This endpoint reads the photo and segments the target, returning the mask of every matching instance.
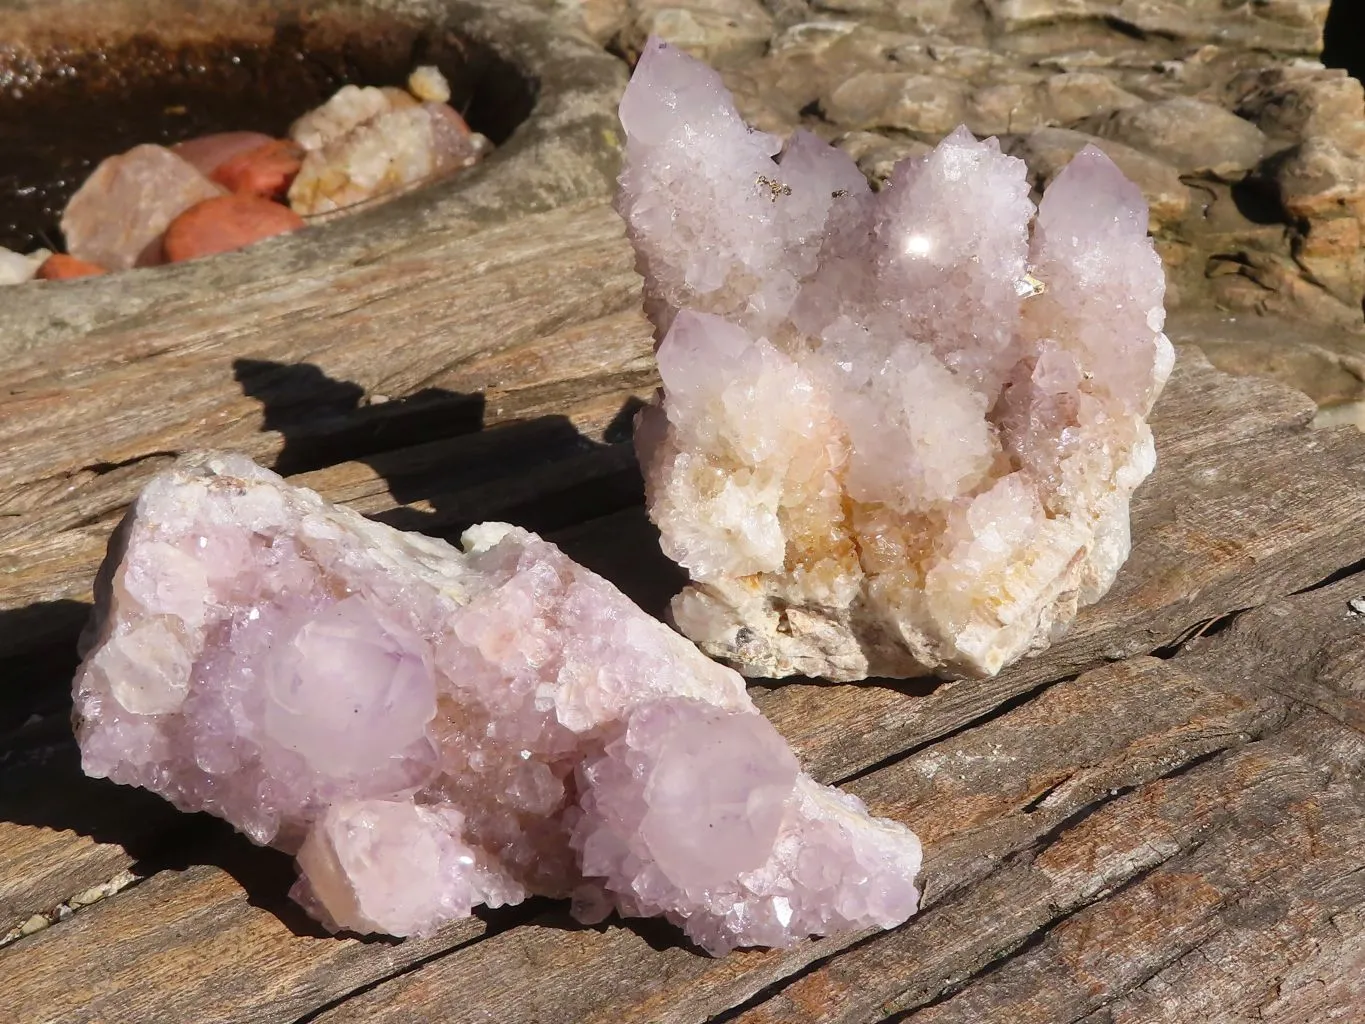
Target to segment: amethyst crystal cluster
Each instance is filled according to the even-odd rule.
[[[719,953],[739,944],[784,945],[808,934],[899,923],[915,910],[920,845],[907,828],[871,818],[858,800],[813,782],[747,696],[741,677],[633,605],[622,593],[533,534],[504,524],[485,524],[464,534],[463,549],[366,520],[236,455],[188,457],[147,485],[126,519],[97,586],[99,609],[75,685],[78,732],[86,772],[155,791],[185,810],[205,810],[227,819],[254,840],[296,853],[301,874],[293,895],[330,928],[403,935],[427,933],[481,904],[498,907],[532,895],[572,896],[579,917],[665,914],[706,950]]]

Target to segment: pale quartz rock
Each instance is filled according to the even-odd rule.
[[[60,223],[70,256],[113,270],[123,270],[162,263],[161,240],[168,225],[191,206],[225,192],[190,163],[163,146],[149,144],[136,146],[122,154],[104,160],[69,200]]]
[[[746,694],[743,681],[547,542],[513,526],[486,523],[465,533],[462,552],[439,540],[399,532],[336,506],[237,455],[188,455],[148,484],[119,529],[96,585],[97,603],[73,689],[84,771],[157,792],[182,809],[218,814],[255,840],[296,854],[300,875],[292,895],[329,929],[425,935],[478,906],[516,903],[530,895],[572,896],[579,917],[664,914],[709,952],[745,945],[786,945],[810,934],[900,923],[916,909],[920,843],[899,823],[870,818],[858,800],[814,783]]]
[[[51,254],[50,250],[40,249],[25,255],[0,246],[0,286],[26,283],[34,278],[42,265]]]
[[[337,211],[382,196],[396,194],[412,186],[473,165],[491,148],[486,137],[469,131],[460,115],[444,103],[414,103],[410,105],[396,104],[310,150],[287,194],[291,208],[304,217]]]
[[[390,90],[374,87],[362,87],[348,84],[342,87],[323,104],[299,117],[290,127],[289,137],[307,152],[317,151],[341,138],[359,126],[388,111],[395,105]]]
[[[1164,278],[1147,232],[1143,196],[1098,149],[1087,147],[1056,177],[1035,209],[1024,163],[960,128],[927,155],[900,161],[883,191],[873,194],[850,157],[803,131],[783,142],[745,126],[715,71],[657,39],[647,45],[620,106],[628,144],[617,198],[645,280],[646,309],[657,327],[661,397],[640,416],[636,438],[650,509],[666,553],[689,571],[692,583],[672,604],[673,620],[708,653],[756,676],[812,675],[842,680],[936,672],[980,677],[1047,646],[1085,605],[1104,595],[1129,552],[1128,499],[1156,461],[1148,414],[1173,366],[1173,349],[1164,335]]]
[[[452,96],[448,80],[437,67],[430,65],[416,67],[408,79],[408,91],[421,102],[448,103]]]

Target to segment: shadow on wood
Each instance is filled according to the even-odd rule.
[[[0,610],[0,636],[18,636],[35,629],[55,632],[67,637],[60,642],[0,660],[0,758],[4,754],[5,738],[34,715],[45,716],[70,711],[69,684],[77,664],[75,639],[89,615],[91,606],[85,602],[68,600],[39,603],[14,610]]]
[[[631,447],[634,417],[644,403],[628,397],[598,442],[582,434],[566,416],[550,415],[499,425],[481,436],[486,399],[481,395],[428,387],[402,399],[366,402],[364,387],[332,378],[316,365],[237,359],[233,374],[246,394],[263,402],[263,429],[278,431],[284,441],[272,468],[288,477],[349,460],[364,463],[382,478],[397,506],[370,516],[391,526],[455,540],[466,527],[496,517],[550,536],[573,558],[614,583],[650,613],[662,619],[668,601],[686,582],[685,572],[660,552],[657,531],[642,509],[642,485]],[[595,462],[599,471],[521,494],[515,481],[541,479],[556,461],[582,468],[585,461]],[[464,438],[477,452],[473,457],[440,445],[442,439]],[[479,493],[490,499],[480,508]]]
[[[540,533],[620,510],[641,500],[641,485],[628,442],[638,400],[627,398],[600,442],[585,436],[565,415],[545,415],[499,425],[485,434],[485,396],[429,387],[397,400],[368,394],[359,384],[333,379],[317,366],[237,358],[233,374],[246,395],[260,400],[264,407],[263,429],[277,431],[284,441],[272,467],[284,476],[309,473],[349,460],[367,465],[383,480],[396,506],[373,513],[371,517],[392,527],[453,539],[472,524],[499,517]],[[555,464],[562,464],[568,472],[554,473]]]
[[[0,819],[12,824],[80,835],[100,847],[122,849],[129,863],[125,870],[139,881],[164,871],[185,872],[199,866],[218,868],[236,880],[250,905],[272,914],[297,937],[326,938],[329,933],[287,896],[295,876],[292,858],[277,850],[256,846],[225,822],[204,814],[184,814],[151,792],[85,776],[81,769],[79,751],[69,735],[53,735],[54,729],[46,729],[13,746],[0,764]],[[512,926],[548,909],[544,906],[492,909],[481,908],[475,913],[493,932]],[[389,936],[348,936],[365,942],[392,945],[402,941]],[[9,901],[0,896],[0,910],[9,918]]]
[[[364,388],[355,383],[333,379],[317,366],[309,363],[286,364],[267,360],[240,358],[233,361],[234,377],[245,395],[259,400],[265,408],[262,429],[280,431],[285,441],[272,467],[284,477],[315,470],[349,459],[358,460],[420,440],[433,441],[476,432],[483,428],[485,400],[482,394],[462,394],[441,388],[425,388],[397,400],[367,398]]]

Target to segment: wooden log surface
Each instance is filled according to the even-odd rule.
[[[1365,620],[1349,603],[1365,593],[1365,438],[1351,429],[1312,431],[1313,403],[1280,385],[1222,374],[1187,346],[1154,418],[1160,464],[1134,500],[1134,551],[1113,589],[1052,649],[985,682],[753,683],[753,694],[819,780],[839,783],[922,835],[927,853],[922,914],[895,931],[831,937],[786,950],[703,957],[658,921],[574,926],[562,905],[540,900],[480,915],[418,942],[326,936],[286,900],[291,864],[202,816],[182,816],[148,795],[82,777],[67,722],[73,648],[108,532],[142,483],[183,449],[235,447],[380,520],[449,537],[482,518],[510,518],[546,532],[656,613],[679,584],[644,518],[628,439],[630,414],[656,383],[631,254],[614,213],[591,203],[496,226],[457,243],[418,235],[384,260],[267,287],[229,321],[185,307],[111,324],[26,354],[0,371],[0,923],[0,1021],[384,1021],[1300,1021],[1365,1019],[1364,834]]]

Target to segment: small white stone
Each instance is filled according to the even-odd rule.
[[[328,136],[328,141],[307,153],[287,195],[292,209],[302,216],[313,216],[346,208],[380,197],[397,194],[408,188],[478,162],[489,149],[488,139],[476,133],[470,133],[457,113],[444,104],[430,103],[386,110],[341,134]]]
[[[423,102],[448,103],[452,97],[448,81],[439,69],[434,66],[426,65],[415,68],[408,78],[408,90],[419,100]]]
[[[0,246],[0,286],[26,283],[34,278],[45,260],[52,254],[49,250],[41,249],[29,254],[21,254]]]

